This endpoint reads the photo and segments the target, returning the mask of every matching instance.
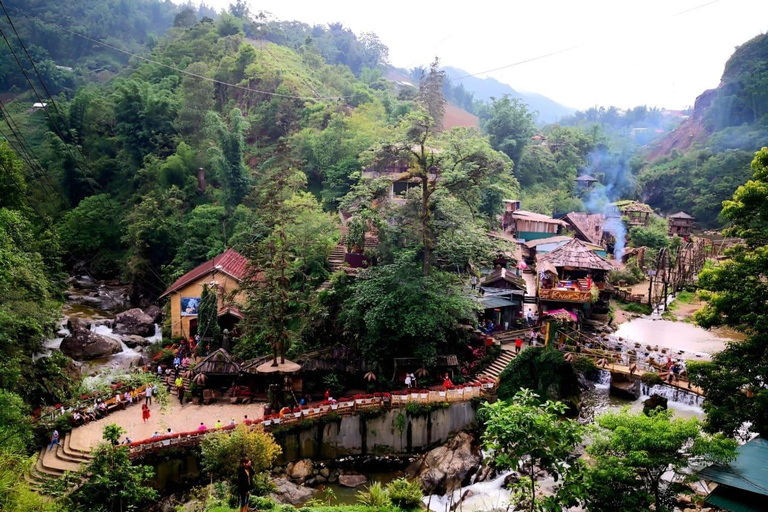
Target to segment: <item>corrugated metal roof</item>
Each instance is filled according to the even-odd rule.
[[[506,299],[500,297],[494,296],[486,296],[479,299],[484,309],[491,309],[496,308],[507,307],[516,305],[516,303]]]
[[[227,250],[202,264],[177,279],[161,296],[161,298],[183,287],[201,277],[213,271],[221,271],[231,276],[241,282],[245,276],[248,263],[247,258],[233,249],[227,249]]]
[[[699,477],[730,487],[759,494],[768,497],[768,439],[756,438],[751,441],[737,448],[738,454],[736,459],[727,466],[717,465],[710,466],[699,472]]]
[[[765,497],[754,493],[732,488],[727,486],[719,485],[705,500],[706,503],[731,512],[764,512],[768,507],[765,506]]]

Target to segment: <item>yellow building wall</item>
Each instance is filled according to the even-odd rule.
[[[181,297],[201,297],[203,289],[203,285],[206,284],[210,287],[214,284],[218,286],[218,308],[220,309],[225,305],[223,298],[234,291],[239,290],[239,282],[227,274],[220,272],[215,272],[212,274],[207,274],[201,277],[170,295],[170,308],[172,337],[178,337],[189,338],[190,334],[190,321],[197,318],[197,316],[181,316]],[[245,293],[240,292],[235,295],[234,302],[241,305],[244,304]]]

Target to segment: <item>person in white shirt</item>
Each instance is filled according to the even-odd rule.
[[[150,405],[152,404],[152,400],[153,388],[151,385],[147,385],[145,391],[145,404]]]

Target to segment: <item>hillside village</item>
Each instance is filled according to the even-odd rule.
[[[761,34],[734,50],[719,86],[700,95],[691,109],[594,107],[580,112],[536,93],[523,93],[492,77],[479,78],[437,59],[409,70],[391,64],[387,45],[374,33],[356,33],[340,22],[318,25],[280,19],[240,0],[223,9],[157,0],[0,1],[2,41],[0,85],[0,479],[0,504],[10,512],[108,510],[367,512],[525,510],[674,512],[762,510],[766,439],[766,282],[768,132],[765,128],[768,36]]]

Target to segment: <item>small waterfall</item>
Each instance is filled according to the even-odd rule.
[[[161,324],[154,324],[155,326],[155,331],[153,335],[149,337],[147,337],[147,339],[150,343],[154,343],[162,341],[162,329],[160,325]]]
[[[668,401],[700,409],[703,403],[703,397],[683,390],[663,385],[648,386],[643,383],[642,388],[643,397],[641,397],[642,401],[655,394],[667,398]]]
[[[422,501],[434,512],[450,512],[455,509],[465,512],[495,510],[506,509],[511,494],[504,486],[505,478],[513,472],[508,471],[489,481],[472,484],[448,493],[443,496],[437,495],[425,496]]]
[[[609,389],[611,382],[611,373],[606,370],[598,370],[597,379],[595,382],[595,387],[603,389]]]

